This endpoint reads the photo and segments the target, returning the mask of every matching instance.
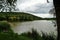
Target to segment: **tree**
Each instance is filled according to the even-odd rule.
[[[16,2],[18,0],[0,0],[0,8],[1,6],[0,12],[11,12],[15,10]]]
[[[7,0],[7,1],[10,5],[14,5],[14,3],[18,0]]]
[[[53,0],[55,8],[56,13],[57,25],[57,29],[58,27],[57,31],[58,29],[58,35],[59,35],[57,40],[60,40],[60,0]]]
[[[54,12],[54,17],[56,15],[55,12],[55,8],[53,8],[48,12],[51,14],[53,14]]]
[[[49,3],[49,0],[47,0],[47,3]]]

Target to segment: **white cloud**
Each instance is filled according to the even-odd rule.
[[[52,8],[53,4],[53,2],[52,4],[53,0],[49,0],[50,3],[47,3],[47,0],[18,0],[17,2],[17,6],[16,6],[19,10],[20,11],[33,13],[34,14],[35,12],[37,16],[40,16],[36,13],[39,13],[39,14],[42,13],[48,13],[51,8]],[[47,15],[45,16],[44,17],[48,17],[50,15],[45,14]],[[41,16],[43,17],[43,15],[39,15]]]
[[[32,12],[33,15],[44,18],[52,18],[53,16],[53,15],[46,13],[48,14],[33,14]]]
[[[43,4],[37,3],[39,4],[36,4],[30,7],[25,8],[26,10],[25,11],[33,13],[47,13],[51,10],[50,9],[54,8],[53,7],[52,3],[48,3],[47,5],[47,3]]]
[[[20,0],[17,1],[17,6],[20,10],[24,10],[26,8],[34,5],[40,3],[46,3],[46,0],[21,0],[21,4],[20,1]]]

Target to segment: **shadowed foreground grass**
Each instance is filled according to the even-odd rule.
[[[32,29],[32,32],[23,33],[19,35],[18,34],[13,32],[11,29],[9,24],[7,23],[9,22],[0,22],[0,40],[56,40],[54,34],[50,35],[46,34],[42,32],[42,36],[40,35],[39,34],[36,30]],[[7,32],[7,30],[8,30],[8,31]]]
[[[39,34],[36,30],[32,29],[32,32],[22,33],[21,36],[29,37],[30,39],[37,40],[57,40],[55,38],[57,37],[53,34],[47,34],[43,32],[42,31],[42,35]]]

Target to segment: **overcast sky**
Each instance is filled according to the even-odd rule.
[[[44,17],[52,17],[52,15],[49,15],[50,8],[51,10],[53,7],[53,0],[49,0],[50,3],[47,3],[47,0],[17,0],[17,6],[16,7],[20,10],[18,11],[24,12],[28,12],[35,15]],[[39,15],[39,14],[40,14],[41,15]],[[42,16],[42,14],[43,14],[43,15]],[[47,16],[47,14],[48,14],[48,15]]]

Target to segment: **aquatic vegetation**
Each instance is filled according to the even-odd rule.
[[[20,35],[28,37],[34,40],[56,40],[54,34],[50,34],[52,35],[48,34],[50,35],[44,33],[43,31],[42,33],[42,37],[36,30],[32,29],[32,32],[23,33]]]
[[[30,32],[24,33],[23,33],[20,35],[19,35],[16,33],[11,33],[13,32],[9,33],[0,33],[0,40],[57,40],[52,36],[54,35],[50,36],[52,35],[45,35],[43,32],[42,36],[40,35],[35,31],[31,33]]]

